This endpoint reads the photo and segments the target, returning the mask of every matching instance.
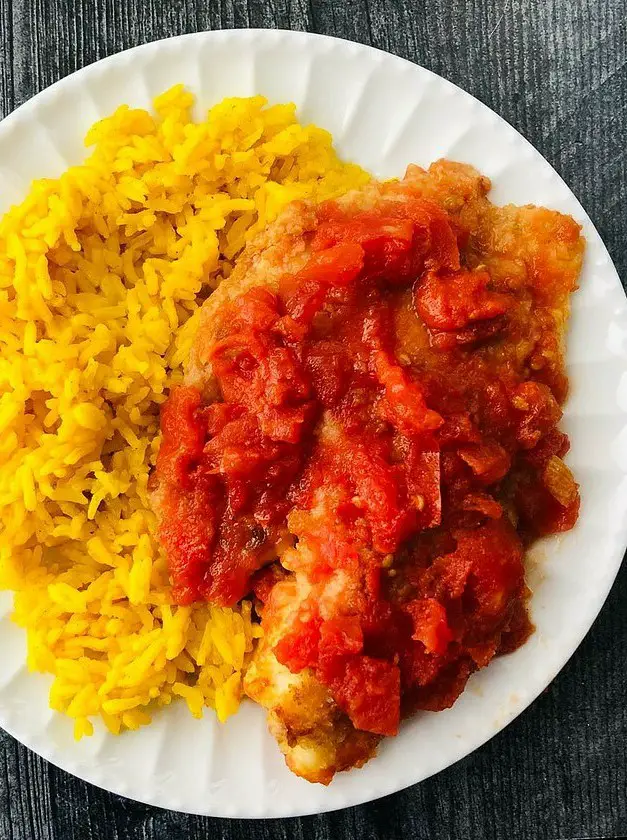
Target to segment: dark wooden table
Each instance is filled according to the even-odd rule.
[[[520,130],[560,172],[588,211],[606,243],[623,280],[627,280],[627,0],[130,0],[0,0],[0,117],[64,75],[109,54],[154,39],[197,30],[239,27],[270,27],[304,29],[365,42],[415,61],[446,77],[487,103]],[[325,816],[262,823],[196,818],[143,806],[109,794],[55,769],[0,731],[0,840],[75,840],[79,838],[165,840],[212,838],[313,838],[327,840],[404,837],[413,840],[565,840],[627,836],[627,572],[624,568],[598,621],[568,666],[533,706],[500,735],[467,759],[423,784],[373,804]]]

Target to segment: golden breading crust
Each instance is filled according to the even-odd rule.
[[[326,687],[319,682],[310,668],[295,674],[278,661],[273,652],[274,645],[281,639],[293,613],[307,597],[306,585],[302,576],[294,575],[287,580],[275,585],[266,608],[272,617],[263,639],[256,650],[253,662],[245,675],[244,688],[248,696],[268,710],[268,726],[284,755],[288,766],[294,773],[312,782],[328,784],[336,772],[361,766],[373,756],[381,737],[354,729],[349,719],[337,706]]]

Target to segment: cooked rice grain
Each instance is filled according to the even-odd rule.
[[[368,180],[362,169],[337,160],[328,132],[296,122],[294,105],[267,106],[263,97],[223,100],[202,123],[191,122],[192,96],[178,85],[155,100],[155,115],[125,106],[91,128],[85,143],[95,148],[87,161],[55,179],[35,182],[23,203],[6,214],[0,223],[0,586],[15,591],[15,620],[27,630],[29,668],[54,674],[49,704],[75,719],[75,737],[93,733],[91,717],[100,716],[113,734],[149,723],[152,709],[182,696],[195,716],[211,705],[222,721],[238,708],[241,677],[258,631],[246,601],[236,610],[203,605],[179,608],[172,604],[165,559],[154,537],[155,520],[149,506],[147,484],[158,448],[158,414],[170,384],[179,379],[193,333],[193,315],[205,295],[230,271],[248,236],[271,220],[292,198],[331,198]]]

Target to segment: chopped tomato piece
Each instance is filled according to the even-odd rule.
[[[491,484],[500,480],[506,475],[510,467],[511,460],[506,450],[496,441],[484,440],[483,443],[458,449],[460,456],[470,467],[482,484]]]
[[[325,683],[332,684],[344,674],[348,657],[361,652],[363,648],[364,640],[360,617],[353,615],[343,615],[328,619],[322,623],[319,648],[318,673]]]
[[[261,331],[267,331],[275,325],[279,317],[276,296],[266,289],[257,286],[234,301],[231,324],[233,332],[242,332],[246,327]]]
[[[414,225],[410,219],[397,219],[375,214],[364,214],[345,221],[329,222],[319,226],[311,246],[316,252],[334,246],[339,242],[358,244],[364,251],[364,270],[369,278],[377,277],[390,281],[401,282],[411,274],[414,266],[413,253]],[[416,277],[418,265],[413,273]]]
[[[342,344],[336,341],[321,341],[308,350],[305,360],[305,368],[309,374],[316,397],[322,406],[329,408],[337,405],[348,389],[351,362]]]
[[[287,313],[297,322],[309,324],[325,302],[330,289],[348,287],[357,277],[363,266],[364,252],[359,244],[349,242],[336,245],[324,251],[314,253],[305,267],[295,275],[287,277],[282,281],[281,292]]]
[[[342,681],[334,690],[334,695],[340,707],[345,710],[356,728],[382,735],[397,735],[400,719],[400,672],[398,666],[387,661],[366,656],[356,656],[348,661]]]
[[[461,507],[465,510],[472,511],[476,511],[492,519],[500,519],[503,513],[503,509],[500,503],[495,500],[488,494],[479,492],[480,493],[470,493],[462,500]]]
[[[189,469],[202,452],[205,436],[203,425],[198,418],[198,412],[202,404],[201,395],[195,388],[180,386],[172,389],[171,394],[162,411],[161,422],[163,436],[158,458],[157,470],[169,481],[184,486],[189,483]]]
[[[402,431],[407,430],[415,432],[428,432],[437,429],[443,422],[440,415],[428,408],[424,395],[419,386],[415,383],[410,382],[406,374],[401,366],[392,362],[389,356],[382,350],[378,350],[373,355],[372,361],[373,369],[377,378],[385,390],[381,409],[385,417]]]
[[[315,667],[318,661],[318,650],[321,636],[320,632],[321,622],[317,615],[303,620],[300,616],[296,621],[292,630],[285,634],[274,647],[274,652],[279,662],[287,666],[293,672],[298,672],[308,667]]]
[[[579,493],[573,494],[572,500],[565,505],[561,504],[545,485],[541,477],[530,471],[524,471],[517,477],[516,492],[515,496],[517,511],[526,530],[532,535],[536,537],[567,531],[571,529],[577,521],[580,503]]]
[[[411,245],[414,233],[414,227],[411,219],[399,219],[375,213],[364,213],[350,219],[326,222],[319,226],[312,241],[312,250],[317,251],[325,250],[342,242],[352,242],[361,246],[366,253],[381,248],[393,249],[397,243],[403,243],[406,251]]]
[[[428,448],[424,448],[425,444],[413,441],[406,447],[402,447],[404,467],[409,503],[416,510],[418,527],[422,529],[431,528],[440,524],[442,509],[441,480],[441,458],[439,450],[430,443]]]
[[[416,284],[414,295],[416,309],[428,327],[440,331],[462,330],[473,322],[491,319],[506,313],[509,307],[509,301],[506,295],[489,291],[490,275],[485,271],[476,270],[456,273],[442,273],[430,272]]]
[[[505,625],[509,612],[509,607],[521,594],[524,584],[523,550],[520,539],[505,517],[497,520],[489,520],[479,528],[459,530],[456,534],[457,548],[448,558],[450,565],[463,564],[470,569],[464,594],[468,615],[472,620],[472,633],[475,637],[480,632],[488,635],[497,627]]]
[[[411,616],[413,623],[413,631],[412,638],[423,643],[427,653],[443,654],[447,650],[448,643],[452,640],[453,636],[447,621],[446,609],[441,603],[433,598],[424,598],[411,601],[405,605],[405,609]]]
[[[531,449],[537,445],[543,437],[552,431],[561,418],[562,412],[555,398],[548,387],[542,383],[527,381],[519,385],[515,390],[511,398],[511,403],[516,412],[518,421],[517,440],[524,449]]]

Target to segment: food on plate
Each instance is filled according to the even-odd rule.
[[[159,410],[172,384],[180,380],[194,330],[194,312],[232,268],[249,235],[261,230],[292,199],[328,199],[368,181],[366,172],[337,158],[327,131],[297,122],[294,105],[267,105],[262,97],[223,100],[199,123],[191,117],[192,96],[178,85],[155,100],[154,113],[124,106],[92,128],[86,138],[91,156],[56,179],[35,182],[23,202],[0,220],[0,586],[15,591],[15,618],[27,631],[29,668],[52,674],[50,705],[74,719],[77,738],[92,731],[91,720],[100,716],[113,733],[147,724],[154,709],[182,695],[195,716],[211,705],[222,720],[238,708],[243,670],[260,629],[251,619],[251,600],[225,607],[199,602],[179,607],[172,596],[165,556],[157,541],[147,485],[159,446]]]
[[[364,764],[409,714],[451,706],[473,672],[523,643],[533,628],[526,609],[525,550],[537,537],[573,528],[579,509],[578,486],[564,461],[569,440],[558,428],[567,388],[563,349],[570,299],[581,267],[583,240],[573,219],[539,207],[494,207],[487,198],[490,182],[469,166],[440,160],[426,170],[410,165],[403,180],[378,183],[359,167],[338,159],[327,131],[298,123],[293,105],[268,105],[262,97],[224,100],[194,123],[191,95],[178,85],[156,99],[153,113],[123,106],[88,132],[88,159],[55,179],[35,182],[24,201],[0,219],[0,587],[14,591],[14,617],[27,632],[29,668],[51,674],[50,706],[73,719],[76,738],[91,733],[98,717],[114,733],[148,724],[155,709],[181,697],[197,718],[210,706],[222,721],[236,710],[243,692],[267,710],[269,725],[292,770],[310,781],[328,783],[336,772]]]
[[[372,182],[335,200],[294,202],[249,242],[237,265],[201,307],[184,380],[173,388],[161,411],[162,440],[152,490],[161,541],[167,553],[175,600],[183,606],[205,601],[229,609],[252,594],[263,632],[243,681],[246,693],[268,710],[269,725],[294,773],[314,782],[328,783],[336,772],[367,762],[382,737],[397,734],[402,719],[420,709],[441,710],[453,704],[473,672],[523,643],[531,632],[524,572],[524,551],[537,537],[573,528],[579,509],[578,487],[564,460],[569,440],[558,427],[567,390],[563,347],[571,292],[576,288],[584,247],[579,227],[571,218],[540,207],[496,207],[486,198],[491,183],[470,166],[440,160],[427,170],[411,165],[403,181]]]

